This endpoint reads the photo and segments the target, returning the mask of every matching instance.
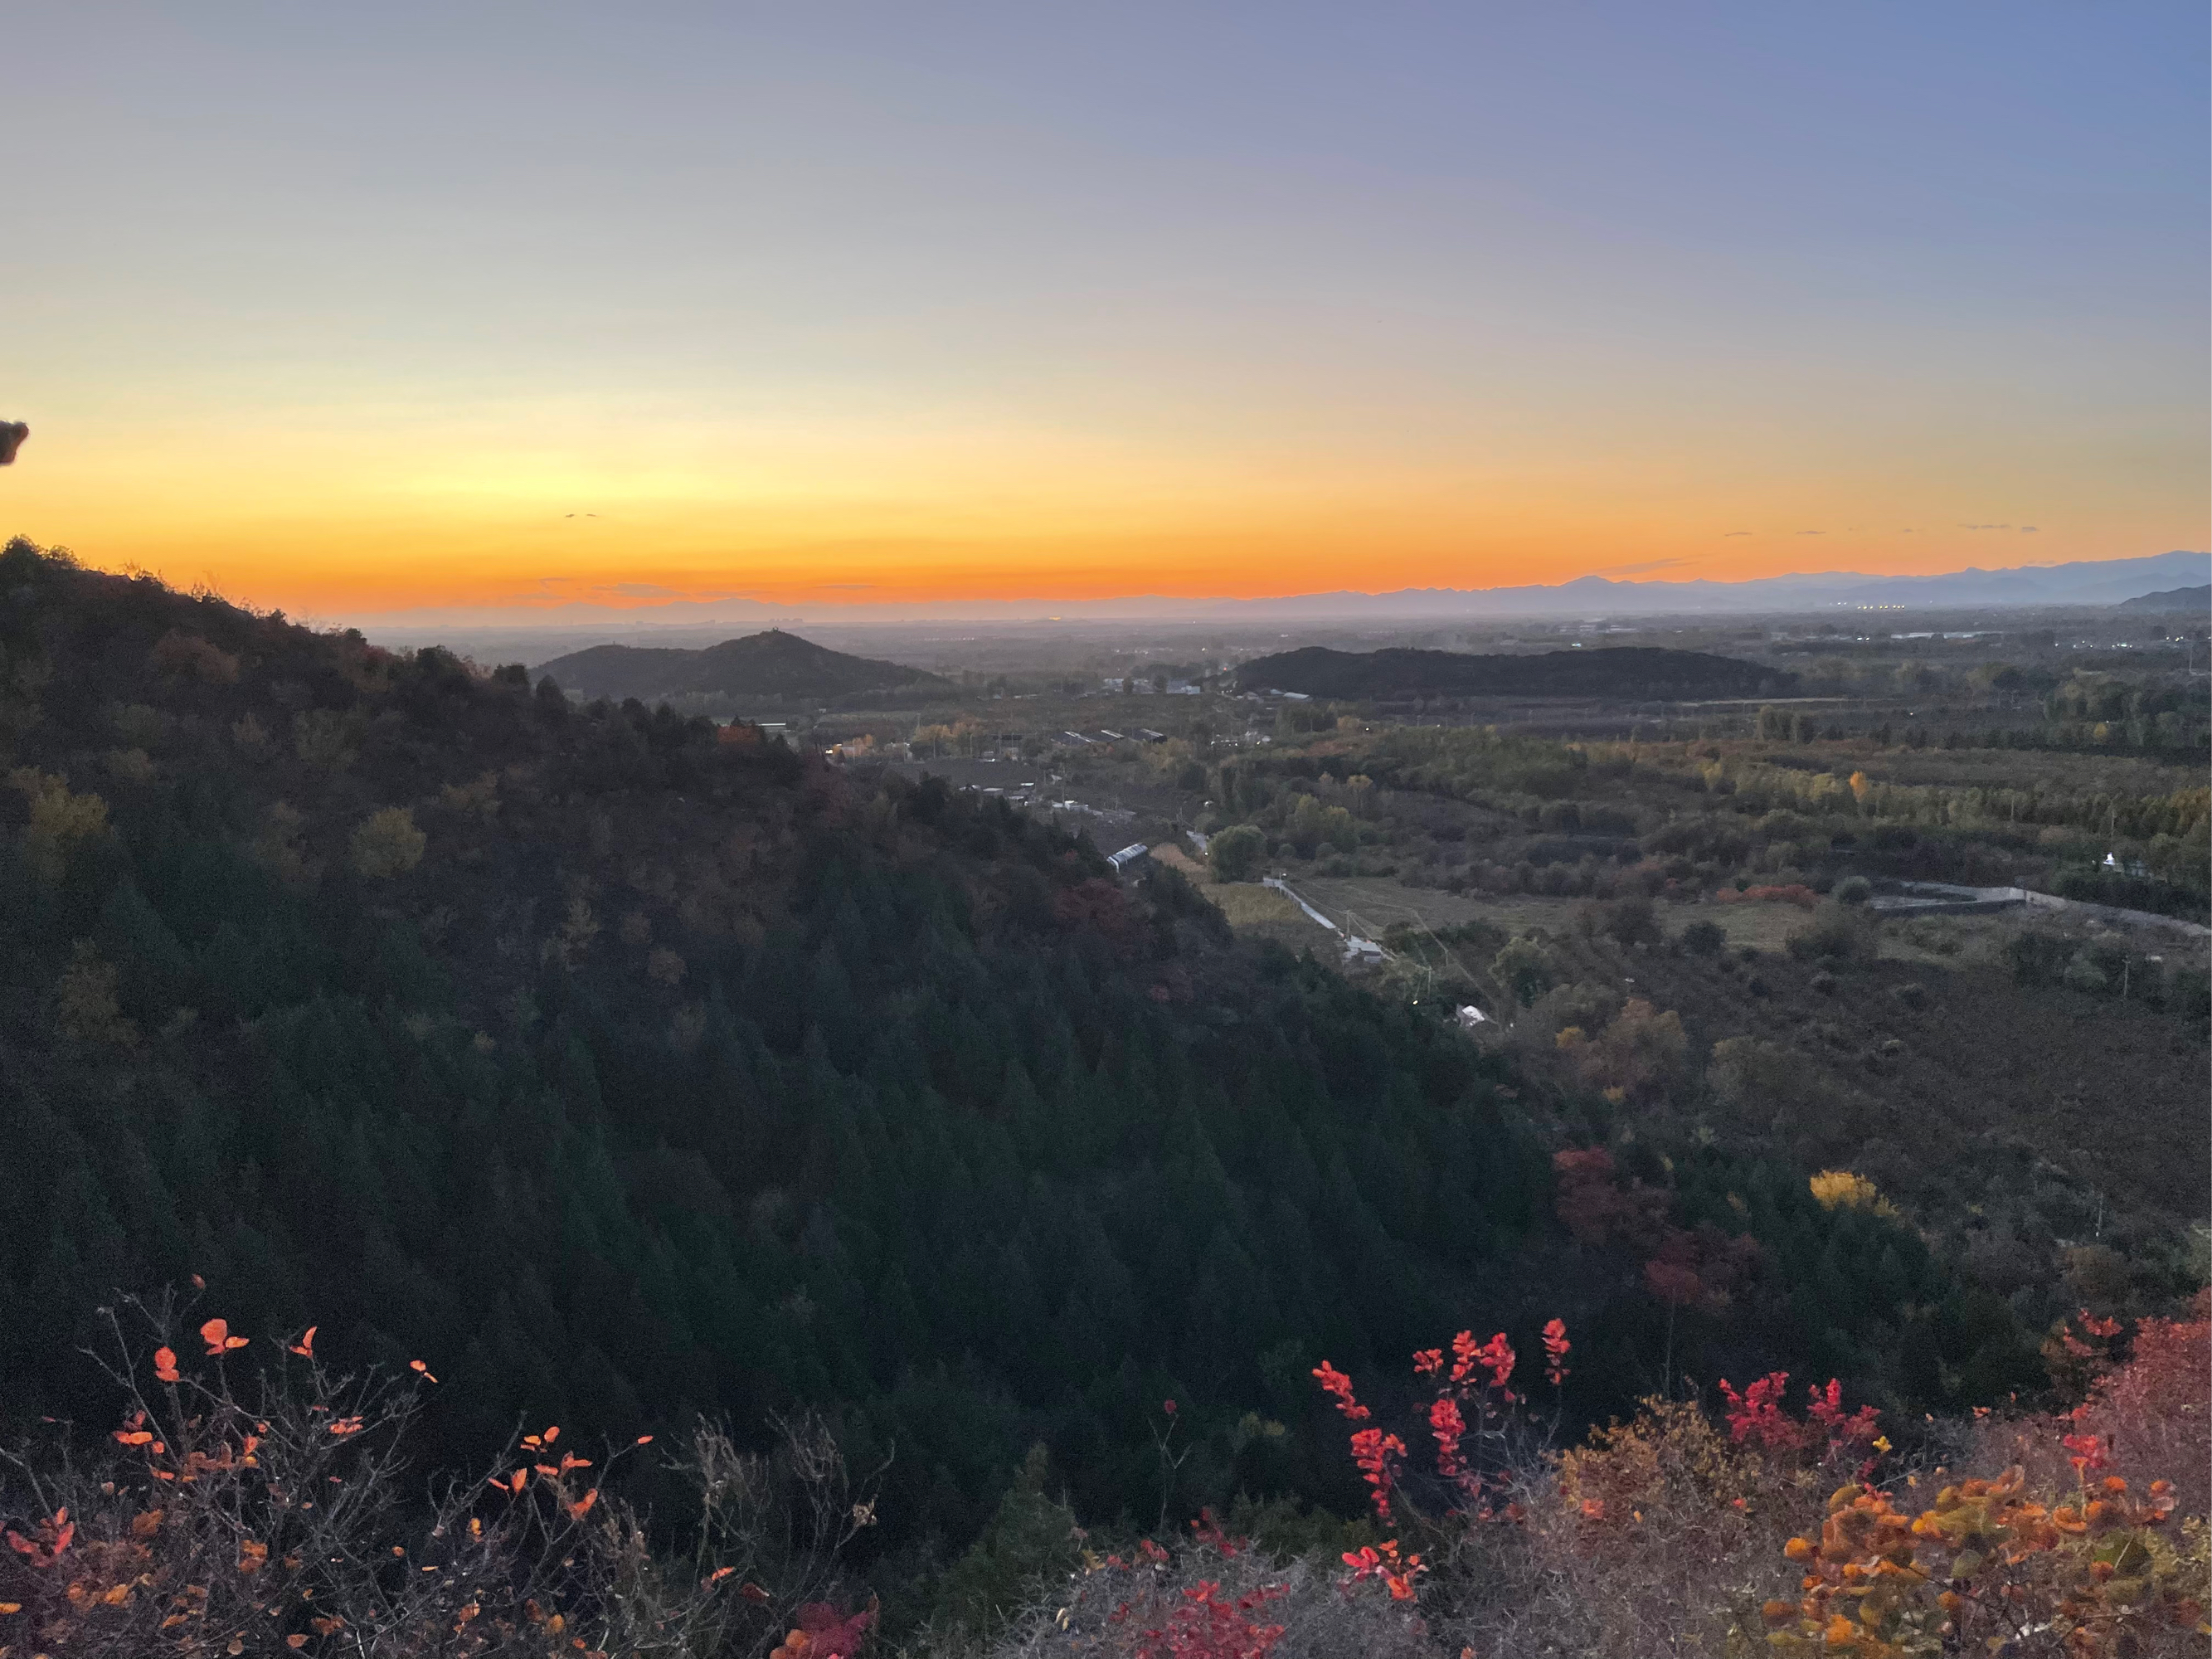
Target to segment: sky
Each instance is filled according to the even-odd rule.
[[[1795,571],[1939,572],[2208,546],[2208,15],[2202,3],[1508,4],[72,4],[8,7],[0,88],[9,135],[0,204],[0,414],[33,430],[0,483],[0,531],[312,617],[732,598],[803,605],[1482,586],[1611,576],[1735,579]]]

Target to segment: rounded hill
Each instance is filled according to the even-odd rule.
[[[827,701],[891,690],[921,696],[951,690],[949,681],[911,666],[836,652],[777,629],[696,649],[604,645],[564,655],[539,666],[564,689],[590,698],[657,700],[677,697],[723,696],[759,699]]]

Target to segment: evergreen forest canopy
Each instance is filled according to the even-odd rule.
[[[1705,653],[1646,647],[1574,647],[1531,655],[1480,654],[1394,647],[1361,654],[1311,646],[1254,659],[1238,670],[1238,684],[1248,690],[1269,689],[1310,696],[1389,702],[1416,698],[1478,696],[1599,697],[1619,700],[1728,698],[1786,695],[1795,685],[1797,676],[1751,662]]]
[[[603,645],[562,656],[540,668],[565,689],[589,698],[657,700],[690,696],[732,696],[773,700],[830,700],[895,690],[909,696],[951,692],[951,683],[925,671],[831,650],[780,629],[772,629],[698,649]]]
[[[1042,1440],[1086,1516],[1186,1512],[1244,1491],[1358,1507],[1362,1492],[1310,1376],[1320,1360],[1386,1374],[1455,1329],[1507,1330],[1525,1353],[1553,1315],[1577,1334],[1570,1413],[1598,1418],[1684,1376],[1828,1374],[1909,1422],[2035,1385],[2036,1351],[2004,1302],[1965,1280],[1890,1212],[1814,1201],[1803,1169],[1689,1144],[1582,1152],[1589,1102],[1478,1049],[1432,1009],[1376,997],[1280,951],[1233,945],[1218,912],[1171,871],[1118,885],[1093,848],[994,799],[802,758],[754,728],[568,696],[515,666],[483,672],[435,647],[405,655],[74,563],[18,539],[0,554],[0,1355],[10,1417],[110,1420],[111,1390],[78,1352],[99,1304],[198,1275],[240,1332],[319,1326],[339,1358],[434,1364],[433,1462],[460,1464],[501,1443],[517,1416],[624,1436],[718,1413],[743,1425],[802,1402],[831,1412],[855,1456],[892,1451],[877,1545],[955,1551],[981,1527],[1028,1446]],[[1165,1492],[1154,1435],[1170,1397],[1189,1453]],[[1685,1273],[1714,1288],[1694,1301],[1661,1293]]]

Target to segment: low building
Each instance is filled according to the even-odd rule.
[[[1137,842],[1109,855],[1107,861],[1116,876],[1126,876],[1141,872],[1142,866],[1150,861],[1150,850],[1146,844]]]

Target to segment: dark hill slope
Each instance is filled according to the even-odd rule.
[[[2147,594],[2122,602],[2117,608],[2125,611],[2189,611],[2203,612],[2212,609],[2212,584]]]
[[[778,701],[824,701],[890,690],[921,696],[949,692],[951,685],[941,678],[912,667],[836,652],[782,630],[770,630],[696,650],[606,645],[574,653],[543,665],[539,672],[554,678],[563,689],[589,698],[636,698],[648,702],[688,695]]]
[[[1630,1242],[1571,1244],[1553,1216],[1549,1148],[1534,1124],[1565,1109],[1424,1009],[1372,997],[1316,966],[1230,951],[1218,915],[1171,873],[1116,886],[1094,849],[990,799],[830,769],[742,727],[569,700],[512,668],[482,676],[438,649],[403,657],[134,580],[84,573],[19,542],[0,553],[0,1437],[47,1414],[104,1428],[112,1389],[81,1355],[94,1310],[124,1290],[207,1280],[204,1308],[258,1339],[313,1322],[338,1364],[423,1358],[437,1373],[428,1462],[474,1463],[525,1418],[592,1437],[821,1403],[864,1462],[896,1443],[874,1540],[972,1537],[1025,1447],[1042,1438],[1085,1510],[1143,1515],[1158,1505],[1158,1401],[1182,1401],[1178,1506],[1287,1492],[1360,1505],[1336,1420],[1313,1404],[1311,1364],[1386,1365],[1458,1328],[1509,1329],[1524,1350],[1554,1312],[1577,1330],[1571,1413],[1603,1414],[1648,1388],[1665,1352],[1707,1376],[1820,1365],[1888,1400],[2014,1385],[1975,1356],[2004,1346],[1911,1231],[1810,1200],[1803,1171],[1678,1148],[1720,1216],[1773,1243],[1723,1318],[1666,1318]],[[1656,1188],[1677,1183],[1642,1139],[1623,1159]],[[1250,1412],[1291,1425],[1283,1437],[1238,1431]]]
[[[113,1399],[77,1350],[118,1291],[207,1279],[207,1307],[255,1336],[314,1322],[339,1364],[425,1357],[436,1372],[431,1462],[476,1462],[525,1416],[590,1436],[823,1403],[865,1460],[896,1441],[883,1537],[972,1536],[1025,1447],[1042,1437],[1085,1505],[1107,1515],[1158,1504],[1147,1413],[1171,1395],[1212,1446],[1177,1491],[1196,1504],[1250,1489],[1326,1491],[1342,1458],[1334,1433],[1232,1448],[1231,1430],[1251,1409],[1304,1423],[1306,1357],[1394,1355],[1468,1317],[1521,1328],[1527,1261],[1564,1273],[1544,1153],[1474,1052],[1449,1031],[1315,970],[1224,955],[1219,917],[1173,878],[1117,887],[1089,844],[942,782],[851,777],[742,728],[565,699],[513,668],[481,677],[441,650],[404,656],[52,559],[20,543],[0,555],[0,1438],[46,1414],[105,1426]]]
[[[1482,655],[1401,647],[1356,654],[1316,646],[1256,659],[1238,670],[1238,682],[1245,689],[1293,691],[1313,696],[1377,701],[1466,696],[1693,700],[1779,695],[1794,686],[1796,676],[1728,657],[1652,647],[1570,649],[1534,655]]]

